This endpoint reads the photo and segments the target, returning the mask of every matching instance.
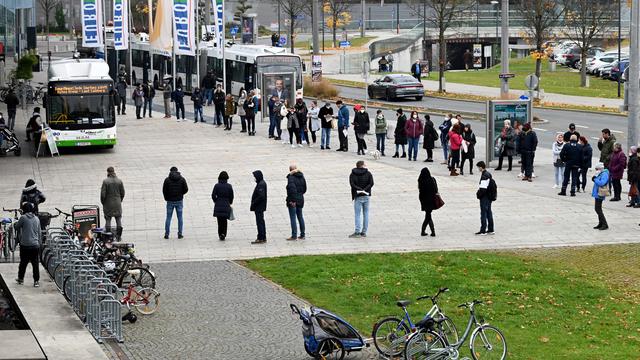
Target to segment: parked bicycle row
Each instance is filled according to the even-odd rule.
[[[477,313],[476,306],[482,304],[482,301],[476,300],[458,305],[458,308],[466,308],[470,315],[464,331],[461,335],[452,321],[438,305],[438,297],[450,289],[442,287],[434,296],[425,295],[417,298],[416,301],[428,299],[433,305],[421,320],[414,323],[407,309],[411,301],[401,300],[396,303],[402,310],[401,316],[392,316],[381,319],[374,325],[371,339],[381,358],[390,359],[403,358],[407,360],[428,359],[459,359],[465,343],[469,342],[469,350],[474,360],[483,359],[507,359],[507,346],[505,338],[499,329],[489,324]],[[354,327],[337,315],[325,310],[314,307],[300,309],[294,304],[290,304],[291,311],[303,321],[302,329],[305,351],[311,356],[317,359],[342,360],[346,353],[362,350],[370,345]]]

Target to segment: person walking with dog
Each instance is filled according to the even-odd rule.
[[[355,222],[355,230],[353,234],[349,235],[349,238],[358,238],[367,236],[369,217],[369,203],[371,195],[371,190],[374,185],[373,176],[366,167],[365,162],[361,160],[356,162],[356,168],[353,169],[349,177],[349,181],[351,189],[352,200],[354,204]]]
[[[251,200],[250,211],[254,212],[256,218],[257,234],[257,239],[251,243],[254,244],[259,244],[266,243],[267,239],[266,236],[266,228],[264,214],[267,208],[267,185],[264,179],[263,174],[259,169],[253,172],[256,183]]]
[[[380,156],[385,156],[385,143],[387,132],[388,125],[383,113],[381,109],[378,109],[376,113],[375,123],[376,143],[376,149],[380,152]]]
[[[111,232],[111,221],[114,217],[116,224],[115,238],[119,241],[121,240],[123,230],[122,223],[122,202],[125,196],[125,189],[123,183],[116,175],[114,168],[110,166],[107,169],[107,178],[104,179],[101,188],[101,195],[100,195],[105,221],[105,229],[107,232]]]
[[[355,112],[353,125],[358,147],[358,155],[365,155],[365,151],[367,148],[365,138],[365,136],[368,131],[370,127],[370,120],[368,114],[362,106],[358,104],[353,107]]]
[[[214,208],[213,215],[217,221],[219,240],[224,241],[227,235],[228,224],[228,220],[233,220],[232,213],[233,215],[233,210],[231,206],[233,204],[234,196],[233,188],[228,182],[229,176],[226,171],[221,171],[218,177],[218,182],[214,185],[211,197],[214,203]]]
[[[291,241],[298,240],[304,240],[306,235],[305,232],[305,224],[303,215],[304,199],[304,195],[307,190],[306,180],[302,172],[298,169],[296,165],[293,164],[289,166],[289,173],[287,176],[286,195],[286,203],[290,217],[291,229],[291,236],[285,240]],[[298,220],[300,232],[298,237],[296,218]]]

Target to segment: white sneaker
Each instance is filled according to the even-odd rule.
[[[291,146],[291,148],[295,148],[296,147],[293,143]]]
[[[311,144],[307,145],[311,148],[314,147],[313,144]]]
[[[532,178],[536,178],[536,177],[535,173],[532,173]]]
[[[302,144],[298,144],[298,147],[303,147],[303,145]]]
[[[558,185],[556,184],[554,184],[553,188],[556,189],[558,188]]]
[[[523,175],[525,174],[521,173],[516,177],[521,178],[525,176]]]
[[[289,142],[285,140],[286,141],[282,141],[282,144],[288,144]]]

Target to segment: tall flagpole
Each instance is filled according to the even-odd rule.
[[[99,7],[101,8],[103,21],[102,27],[103,25],[103,42],[104,46],[103,48],[104,60],[108,65],[107,47],[106,25],[106,9],[104,5],[104,1],[100,1]]]
[[[222,65],[223,71],[223,87],[225,91],[226,92],[231,91],[226,89],[226,57],[225,53],[226,41],[226,33],[224,17],[224,10],[225,2],[226,1],[222,0],[222,20],[221,18],[222,24],[222,55],[223,67]]]
[[[196,69],[197,81],[196,85],[192,84],[192,90],[196,88],[194,87],[199,87],[200,81],[200,64],[199,43],[199,39],[198,32],[199,28],[198,23],[199,25],[198,18],[199,17],[198,10],[197,1],[194,0],[195,2],[194,10],[195,14],[195,49]]]
[[[127,8],[128,14],[127,18],[128,22],[128,49],[129,71],[129,76],[130,84],[134,87],[132,74],[133,73],[132,68],[133,67],[132,60],[132,25],[131,27],[132,21],[131,4],[131,0],[127,0],[128,10]]]

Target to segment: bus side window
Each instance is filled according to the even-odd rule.
[[[306,64],[303,60],[302,64],[302,68],[303,72],[306,72]]]

